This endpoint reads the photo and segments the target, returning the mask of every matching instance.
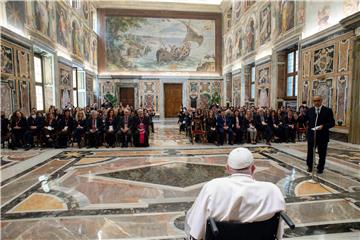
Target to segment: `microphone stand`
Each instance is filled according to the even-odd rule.
[[[318,118],[319,113],[318,110],[315,109],[316,117],[314,128],[314,137],[313,141],[314,139],[313,150],[313,158],[312,171],[312,175],[311,180],[308,181],[311,183],[317,183],[317,181],[315,179],[315,172],[316,156],[316,134],[317,130],[316,130]]]

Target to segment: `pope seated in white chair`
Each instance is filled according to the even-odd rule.
[[[217,221],[237,221],[247,223],[269,220],[276,213],[285,209],[285,201],[280,189],[274,184],[269,182],[255,181],[254,174],[256,169],[252,153],[246,148],[240,148],[233,149],[228,156],[226,170],[230,176],[214,179],[205,184],[191,208],[187,213],[185,223],[185,232],[188,239],[205,239],[206,223],[208,218],[212,217]],[[278,230],[277,238],[282,240],[283,230],[283,224],[281,220]]]

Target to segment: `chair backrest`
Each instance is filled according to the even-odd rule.
[[[280,217],[280,213],[276,213],[273,217],[267,220],[259,222],[248,223],[232,222],[217,222],[210,218],[207,221],[206,232],[206,236],[205,240],[275,240],[276,238]]]

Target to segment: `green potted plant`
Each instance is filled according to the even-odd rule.
[[[109,92],[105,94],[104,98],[109,101],[112,105],[113,106],[115,106],[117,103],[117,98]]]

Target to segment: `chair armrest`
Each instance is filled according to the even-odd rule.
[[[209,218],[210,227],[212,232],[215,237],[218,236],[219,232],[218,227],[217,229],[216,223],[214,219],[215,218]]]
[[[280,215],[281,217],[286,223],[290,228],[290,229],[294,229],[295,228],[295,224],[294,223],[290,218],[285,212],[280,212]]]

